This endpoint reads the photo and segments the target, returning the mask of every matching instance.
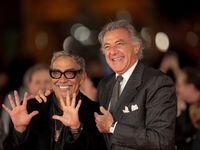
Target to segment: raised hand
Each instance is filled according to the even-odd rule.
[[[48,89],[50,90],[39,90],[37,94],[35,95],[31,95],[27,98],[30,99],[34,98],[40,103],[42,103],[44,101],[46,104],[47,100],[46,96],[50,95],[52,93],[52,89]]]
[[[101,106],[100,108],[100,112],[101,111],[103,115],[99,115],[99,114],[95,112],[94,114],[95,118],[96,125],[98,129],[101,133],[110,133],[110,130],[109,130],[111,126],[114,121],[113,117],[110,112],[105,109],[105,108]]]
[[[67,91],[66,94],[66,101],[64,101],[61,95],[59,96],[60,100],[61,108],[63,110],[63,114],[62,116],[54,115],[51,117],[54,119],[59,120],[66,126],[70,127],[71,129],[75,129],[79,128],[81,124],[79,118],[78,112],[81,104],[81,100],[80,99],[77,105],[78,106],[75,106],[76,102],[76,95],[74,92],[73,95],[72,99],[70,98],[69,91]]]
[[[27,106],[28,97],[28,93],[26,92],[25,91],[24,98],[22,105],[20,105],[20,101],[19,98],[18,93],[15,89],[14,93],[16,104],[16,106],[13,100],[11,95],[8,95],[9,100],[12,108],[12,110],[11,110],[3,104],[2,105],[2,106],[9,114],[14,125],[14,127],[17,131],[22,133],[22,132],[27,129],[26,128],[33,116],[37,115],[39,113],[38,111],[34,111],[29,114],[28,114],[26,106]]]

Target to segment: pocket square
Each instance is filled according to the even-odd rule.
[[[138,107],[135,103],[135,105],[131,105],[131,110],[134,111],[138,109]]]
[[[125,110],[121,110],[125,113],[129,113],[131,111],[129,111],[127,106],[125,106]]]

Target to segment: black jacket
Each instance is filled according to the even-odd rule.
[[[14,149],[21,150],[53,150],[54,144],[55,144],[54,139],[54,135],[55,123],[52,118],[53,114],[52,109],[53,98],[55,98],[54,93],[53,93],[47,97],[47,103],[39,103],[34,99],[29,100],[27,104],[27,109],[29,113],[35,110],[39,110],[39,114],[33,117],[27,128],[27,133],[25,138],[23,142],[19,144],[16,140],[13,131],[14,128],[12,127],[7,138],[3,141],[3,146],[5,150],[16,150]],[[86,96],[79,92],[78,96],[77,94],[76,104],[81,97],[82,101],[79,111],[79,118],[83,125],[83,130],[76,140],[74,140],[71,132],[68,127],[64,126],[62,130],[58,142],[62,143],[61,144],[62,150],[105,150],[105,143],[102,134],[97,130],[94,116],[94,112],[99,112],[99,106],[97,102],[94,102],[87,98]]]

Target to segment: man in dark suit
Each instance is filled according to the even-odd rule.
[[[94,112],[99,112],[99,106],[97,102],[92,101],[80,92],[79,88],[83,83],[86,77],[85,66],[84,59],[74,52],[69,50],[70,51],[62,51],[54,53],[51,63],[50,75],[52,79],[52,85],[53,91],[47,98],[46,103],[42,102],[39,103],[36,99],[32,99],[28,100],[28,95],[26,92],[24,98],[22,105],[20,105],[19,97],[17,91],[14,92],[16,101],[16,106],[10,94],[9,99],[13,110],[11,110],[3,104],[3,108],[8,112],[13,122],[13,126],[8,136],[4,141],[3,145],[5,150],[54,150],[105,150],[105,143],[102,134],[98,130],[95,123]]]
[[[121,20],[107,24],[99,34],[99,40],[102,45],[102,50],[105,56],[107,62],[114,72],[100,81],[98,85],[98,96],[97,101],[99,102],[101,114],[95,113],[96,125],[100,132],[104,133],[104,139],[106,140],[107,148],[110,150],[134,150],[138,149],[153,150],[175,150],[174,138],[174,134],[176,114],[176,102],[175,87],[173,81],[166,75],[160,71],[149,67],[142,63],[140,60],[143,56],[142,51],[143,50],[142,41],[133,26],[127,22],[122,20]],[[120,84],[119,98],[118,98],[114,108],[113,107],[114,103],[112,100],[112,90],[117,76],[122,76],[123,78]]]

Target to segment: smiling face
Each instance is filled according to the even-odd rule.
[[[79,88],[83,83],[86,77],[86,72],[83,71],[81,74],[79,73],[76,74],[75,78],[71,79],[66,79],[63,73],[60,79],[53,79],[52,77],[52,87],[55,93],[57,99],[59,102],[59,95],[61,95],[65,100],[66,95],[66,91],[67,93],[68,89],[71,97],[73,93],[74,93],[78,94],[79,90]],[[77,64],[73,58],[68,56],[65,57],[61,56],[62,57],[58,57],[53,63],[52,69],[55,70],[60,70],[62,72],[69,70],[78,70],[78,68]]]
[[[112,69],[112,70],[120,75],[124,74],[128,69],[132,67],[138,59],[137,53],[138,53],[140,46],[140,44],[138,43],[134,45],[131,39],[130,35],[127,30],[123,29],[124,28],[121,28],[106,32],[103,39],[103,46],[106,60],[108,64]]]

